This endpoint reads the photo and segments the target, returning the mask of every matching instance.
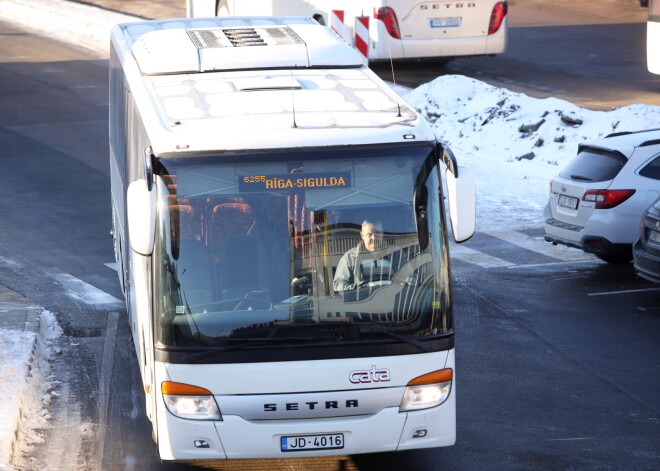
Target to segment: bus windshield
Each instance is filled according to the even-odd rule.
[[[361,345],[365,355],[385,355],[392,344],[408,344],[411,353],[433,349],[422,341],[453,331],[449,291],[449,273],[438,172],[431,167],[435,148],[420,145],[409,147],[369,148],[358,150],[288,151],[265,155],[160,159],[156,167],[158,219],[153,257],[156,347],[202,352],[202,357],[213,357],[225,351],[290,348],[294,346],[323,348],[323,358],[334,358],[346,345]]]

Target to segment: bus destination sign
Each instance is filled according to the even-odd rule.
[[[295,190],[318,189],[333,189],[350,188],[352,185],[350,172],[334,172],[332,173],[306,173],[278,175],[247,175],[238,177],[238,188],[240,192],[252,192],[276,190]]]

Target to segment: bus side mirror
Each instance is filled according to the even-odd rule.
[[[152,254],[154,246],[156,218],[156,202],[155,191],[149,191],[145,180],[136,180],[129,185],[126,198],[128,222],[128,231],[132,250],[139,254],[147,256]]]
[[[472,237],[475,231],[476,221],[476,181],[473,175],[465,167],[456,167],[454,173],[449,167],[446,172],[446,181],[450,218],[452,226],[453,237],[456,242],[463,242]],[[459,177],[454,176],[458,173]]]

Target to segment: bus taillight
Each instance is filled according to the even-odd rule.
[[[488,35],[495,34],[500,28],[507,14],[508,10],[508,5],[506,1],[502,1],[497,3],[496,3],[492,10],[489,24]]]
[[[380,7],[374,15],[375,19],[383,21],[388,32],[390,36],[396,39],[401,39],[400,31],[398,21],[396,15],[394,11],[391,7]]]

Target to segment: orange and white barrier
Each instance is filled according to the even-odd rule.
[[[345,22],[345,14],[344,10],[331,10],[330,15],[330,28],[346,42],[356,48],[363,58],[364,64],[368,66],[368,57],[370,41],[369,38],[369,17],[365,16],[355,17],[355,25],[353,31]]]
[[[369,16],[361,16],[355,18],[355,35],[354,46],[362,56],[364,64],[368,66],[369,46]]]
[[[352,44],[351,32],[349,27],[345,24],[344,19],[344,10],[332,10],[330,14],[330,28],[337,34],[345,41],[350,44]]]

